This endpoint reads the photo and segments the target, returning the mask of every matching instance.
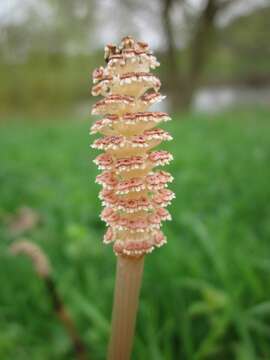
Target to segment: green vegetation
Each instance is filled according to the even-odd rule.
[[[240,17],[233,21],[224,28],[219,28],[217,32],[217,43],[216,48],[211,56],[210,61],[206,64],[204,82],[212,81],[218,83],[240,83],[252,85],[257,83],[264,85],[269,85],[269,73],[270,69],[268,59],[270,54],[268,45],[269,41],[269,24],[270,8],[265,8]]]
[[[167,145],[176,157],[170,169],[176,179],[172,187],[178,196],[170,208],[174,220],[165,226],[169,244],[147,257],[134,353],[134,359],[173,359],[224,359],[250,360],[270,358],[270,204],[269,169],[270,151],[270,110],[257,109],[249,112],[238,111],[215,115],[183,115],[166,126],[173,134],[175,140]],[[1,125],[0,138],[2,149],[0,157],[0,232],[1,236],[0,283],[0,358],[26,360],[73,359],[65,332],[54,317],[42,284],[34,273],[28,259],[9,257],[8,246],[17,238],[9,231],[11,216],[22,206],[28,206],[40,215],[41,222],[23,235],[41,245],[52,261],[56,281],[60,292],[77,323],[93,360],[104,359],[108,335],[112,298],[115,260],[110,247],[102,245],[103,224],[99,219],[100,203],[97,197],[99,188],[94,182],[97,171],[92,161],[96,154],[88,149],[89,139],[88,132],[89,120],[60,122],[52,121],[44,123],[24,122],[6,122]]]
[[[40,54],[32,54],[26,62],[12,63],[0,63],[1,76],[3,85],[0,90],[1,108],[1,114],[11,114],[15,115],[23,113],[42,116],[46,116],[57,113],[67,114],[77,106],[84,102],[89,102],[91,71],[96,67],[97,61],[94,56],[78,56],[70,57],[59,54],[50,55]],[[100,54],[99,58],[104,57]]]

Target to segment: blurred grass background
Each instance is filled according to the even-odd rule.
[[[129,34],[149,42],[162,65],[155,73],[162,78],[162,93],[168,94],[168,100],[162,109],[170,112],[173,120],[164,127],[172,133],[174,141],[164,145],[174,154],[175,160],[169,168],[175,178],[172,188],[177,196],[170,208],[174,221],[164,225],[169,244],[147,257],[146,261],[133,360],[270,360],[270,186],[270,123],[269,0],[162,0],[136,1],[112,0],[108,1],[82,0],[3,0],[0,4],[0,142],[1,146],[0,159],[0,359],[39,360],[74,359],[70,343],[64,330],[55,317],[44,287],[26,258],[10,256],[9,246],[23,237],[39,244],[51,260],[58,289],[88,347],[90,359],[104,360],[108,340],[114,281],[115,258],[110,247],[101,244],[105,227],[98,216],[102,207],[98,198],[99,187],[93,182],[98,171],[92,162],[97,153],[89,149],[90,105],[94,101],[90,96],[90,74],[95,67],[102,65],[104,43],[118,42],[122,36]]]
[[[176,139],[167,146],[176,157],[169,169],[176,179],[172,186],[178,197],[170,208],[174,220],[164,226],[169,244],[147,256],[134,354],[134,359],[268,359],[270,355],[269,337],[270,327],[270,281],[269,236],[270,199],[269,177],[270,137],[269,110],[259,108],[253,111],[237,111],[209,116],[201,114],[185,115],[186,121],[180,121],[183,115],[179,115],[167,126]],[[55,319],[42,285],[35,275],[29,262],[23,258],[11,258],[6,251],[15,237],[8,229],[8,219],[22,206],[31,207],[40,217],[40,223],[23,234],[44,248],[53,263],[54,274],[62,296],[76,321],[94,359],[103,359],[108,335],[113,289],[115,260],[110,247],[101,244],[104,227],[97,215],[101,208],[97,195],[99,188],[93,181],[97,171],[91,161],[96,154],[89,150],[88,122],[69,121],[63,124],[55,118],[41,124],[16,122],[2,125],[0,138],[3,149],[1,153],[1,247],[0,346],[0,359],[50,359],[71,359],[69,344],[65,332]]]

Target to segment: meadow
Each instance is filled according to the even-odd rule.
[[[174,135],[174,141],[165,145],[174,155],[175,159],[168,169],[176,179],[171,187],[176,193],[176,198],[170,208],[174,220],[163,227],[169,241],[166,246],[153,252],[146,260],[133,359],[138,360],[189,360],[216,359],[257,360],[270,359],[270,166],[270,109],[255,109],[230,111],[220,114],[206,115],[202,114],[178,115],[165,127]],[[105,358],[109,329],[114,281],[115,259],[111,247],[102,245],[102,237],[105,227],[98,215],[101,209],[98,193],[99,187],[94,181],[97,171],[92,161],[98,153],[89,149],[90,138],[88,134],[90,119],[50,119],[41,122],[34,119],[3,121],[0,126],[0,239],[0,359],[40,360],[73,359],[69,340],[64,330],[55,317],[43,285],[34,272],[28,259],[12,257],[8,250],[11,243],[23,237],[40,245],[50,257],[59,291],[88,347],[90,359],[100,360]],[[22,233],[12,231],[11,223],[21,207],[28,207],[38,215],[39,221]]]

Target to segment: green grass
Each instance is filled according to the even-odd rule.
[[[164,227],[168,240],[168,245],[147,257],[145,269],[133,360],[165,360],[234,359],[245,360],[270,358],[270,182],[270,112],[262,109],[247,112],[238,111],[217,115],[187,115],[187,121],[177,118],[166,127],[174,136],[174,141],[167,146],[174,154],[175,160],[169,168],[176,179],[172,187],[176,192],[177,197],[170,209],[174,219]],[[94,182],[97,171],[91,160],[97,155],[89,149],[88,120],[60,122],[54,120],[47,123],[12,122],[1,125],[0,138],[1,145],[0,164],[0,285],[0,359],[40,360],[73,359],[69,342],[63,329],[53,315],[44,287],[33,271],[27,259],[10,257],[8,247],[16,238],[9,233],[7,226],[8,219],[20,206],[29,206],[41,215],[40,225],[23,235],[42,246],[50,257],[59,290],[73,316],[94,360],[104,359],[108,337],[114,280],[115,258],[110,247],[102,245],[103,223],[99,220],[100,202],[97,197],[99,188]]]

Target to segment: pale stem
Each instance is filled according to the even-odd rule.
[[[114,303],[113,307],[111,333],[107,360],[129,360],[130,358],[133,342],[137,311],[144,263],[144,257],[142,256],[138,258],[133,258],[118,256],[114,297]]]

